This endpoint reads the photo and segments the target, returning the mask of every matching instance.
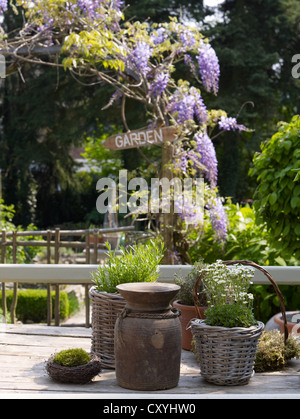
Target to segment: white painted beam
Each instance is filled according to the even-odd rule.
[[[0,282],[41,283],[72,284],[91,284],[91,273],[97,270],[98,265],[78,264],[71,265],[55,264],[0,264]],[[268,266],[264,267],[279,285],[300,285],[300,266]],[[175,272],[185,277],[191,269],[191,265],[160,265],[160,275],[158,280],[161,282],[173,282]],[[253,281],[256,284],[268,284],[269,280],[262,272],[256,269]]]

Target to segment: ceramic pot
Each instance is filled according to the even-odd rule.
[[[197,312],[195,306],[186,305],[182,304],[179,300],[173,301],[173,307],[179,309],[181,313],[180,320],[182,331],[182,348],[186,350],[192,350],[192,338],[193,338],[190,325],[191,320],[197,318]],[[200,307],[200,311],[203,317],[201,318],[205,319],[204,313],[207,307]]]
[[[174,284],[156,283],[129,283],[116,286],[118,291],[124,298],[126,302],[125,308],[117,320],[115,326],[115,365],[117,382],[122,387],[135,390],[161,390],[175,387],[178,383],[180,374],[181,350],[181,327],[179,319],[180,312],[170,305],[170,301],[174,298],[180,287]]]
[[[300,334],[300,313],[299,311],[293,312],[288,311],[286,312],[287,322],[287,329],[289,334],[299,335]],[[273,317],[274,322],[280,326],[280,329],[281,333],[284,333],[284,322],[282,319],[282,313],[279,313]],[[297,323],[297,319],[298,321],[299,323]]]

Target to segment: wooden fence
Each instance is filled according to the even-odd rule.
[[[57,227],[55,230],[31,231],[10,231],[2,230],[0,236],[1,264],[6,264],[8,260],[8,250],[10,253],[10,257],[13,264],[17,264],[17,251],[18,247],[33,247],[46,248],[46,252],[45,261],[48,265],[52,263],[56,264],[60,264],[61,248],[81,249],[85,258],[85,264],[97,264],[100,257],[107,251],[105,241],[111,242],[113,248],[117,248],[119,239],[121,233],[128,233],[134,231],[134,226],[125,227],[87,230],[61,230]],[[55,324],[59,326],[59,300],[60,296],[58,284],[47,284],[47,324],[51,326],[52,315],[51,292],[51,288],[55,287]],[[17,294],[18,286],[18,282],[13,281],[13,298],[10,310],[12,323],[15,323],[16,319]],[[5,282],[2,282],[2,305],[4,318],[6,319],[7,314]],[[88,301],[88,290],[86,286],[85,296]]]

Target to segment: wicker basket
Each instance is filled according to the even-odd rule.
[[[196,320],[191,322],[191,326],[193,337],[195,355],[200,365],[200,372],[204,379],[209,382],[218,385],[243,385],[247,384],[254,373],[254,366],[258,341],[264,329],[264,324],[258,321],[258,325],[247,328],[235,327],[237,328],[229,328],[206,325],[204,320]],[[258,269],[266,275],[272,284],[279,298],[281,309],[285,323],[285,343],[288,336],[286,324],[286,315],[283,301],[283,297],[276,283],[269,273],[263,268],[250,261],[227,261],[223,264],[229,265],[238,264],[248,265]],[[198,317],[200,318],[200,313],[197,301],[197,292],[199,284],[203,277],[203,273],[196,282],[193,292],[194,301]]]
[[[61,383],[78,384],[85,384],[91,381],[94,377],[100,373],[101,369],[101,363],[98,357],[93,354],[89,363],[80,366],[70,367],[62,366],[53,362],[55,355],[51,356],[46,365],[46,370],[49,376],[54,380]]]
[[[116,294],[97,291],[95,287],[92,287],[89,292],[92,305],[92,339],[91,352],[99,356],[101,360],[101,364],[103,368],[115,368],[114,343],[114,328],[117,317],[122,311],[125,306],[125,299],[120,294]]]

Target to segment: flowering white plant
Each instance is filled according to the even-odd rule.
[[[253,295],[248,292],[254,273],[254,269],[250,267],[246,267],[241,265],[229,266],[224,265],[221,260],[217,260],[215,263],[206,266],[204,280],[203,279],[204,289],[208,299],[208,304],[211,306],[230,304],[243,305],[248,307],[252,307],[253,299]]]

